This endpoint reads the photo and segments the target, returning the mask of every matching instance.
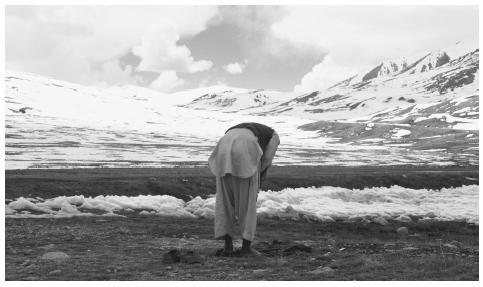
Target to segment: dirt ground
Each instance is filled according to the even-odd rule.
[[[206,197],[215,192],[215,179],[207,167],[203,168],[176,168],[142,169],[138,168],[128,169],[100,169],[26,170],[7,170],[5,174],[5,198],[10,199],[21,197],[36,197],[49,198],[62,195],[69,196],[81,194],[85,196],[110,195],[125,195],[129,196],[144,195],[170,195],[186,200],[196,196]],[[333,186],[361,189],[367,187],[389,187],[393,185],[398,185],[409,188],[419,189],[424,188],[439,189],[443,187],[454,187],[464,185],[479,184],[478,166],[460,167],[397,166],[358,167],[324,166],[273,166],[268,173],[267,180],[262,183],[261,189],[279,191],[288,187]]]
[[[394,222],[386,226],[357,223],[319,223],[297,222],[269,219],[259,220],[257,239],[253,246],[265,255],[259,258],[217,257],[214,252],[224,244],[213,239],[213,221],[204,219],[181,219],[152,216],[129,216],[125,218],[20,219],[6,219],[6,280],[479,280],[478,226],[457,222],[405,224],[409,229],[408,236],[401,236],[395,230],[403,224]],[[181,262],[166,261],[163,256],[173,249],[190,256],[181,257]],[[55,260],[43,260],[42,255],[53,251],[66,253],[70,258]]]
[[[259,220],[254,248],[264,255],[257,258],[223,257],[214,256],[224,243],[213,239],[213,221],[206,219],[184,219],[127,213],[125,217],[81,217],[58,219],[6,219],[5,242],[5,266],[6,280],[479,280],[479,226],[462,222],[391,222],[384,226],[373,223],[353,222],[336,222],[328,223],[266,219]],[[40,196],[44,198],[61,195],[83,194],[89,196],[104,194],[130,195],[147,194],[170,194],[184,199],[199,195],[204,197],[214,191],[214,180],[206,168],[190,169],[34,170],[6,171],[6,198],[14,199],[20,196]],[[291,167],[275,167],[270,171],[269,178],[262,188],[278,190],[284,187],[328,185],[356,188],[396,184],[414,188],[437,188],[467,184],[478,184],[478,168],[451,168],[371,167],[363,168]],[[55,260],[45,258],[49,252],[64,252]],[[408,228],[408,235],[398,234],[397,229],[403,226]],[[241,245],[238,239],[235,248]]]

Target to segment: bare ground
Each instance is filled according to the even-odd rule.
[[[10,199],[21,197],[36,197],[49,198],[62,195],[69,196],[81,194],[85,196],[110,195],[121,195],[134,196],[142,194],[161,195],[166,194],[186,200],[196,196],[206,197],[215,192],[215,179],[207,167],[201,168],[151,168],[67,169],[57,169],[7,170],[5,174],[5,198]],[[288,187],[335,186],[353,189],[361,189],[367,187],[388,187],[395,185],[416,189],[428,188],[437,189],[475,184],[479,184],[478,166],[457,167],[419,166],[369,166],[355,167],[333,166],[275,166],[270,168],[266,181],[262,183],[261,189],[279,191]]]
[[[5,264],[6,280],[479,280],[478,225],[461,222],[414,222],[408,223],[392,222],[385,226],[372,223],[352,222],[337,222],[329,223],[259,219],[255,248],[265,255],[259,258],[218,257],[214,255],[223,242],[213,240],[213,221],[206,219],[186,219],[126,214],[126,217],[80,217],[60,219],[6,219],[5,242]],[[189,169],[26,170],[6,171],[6,198],[12,199],[21,196],[39,196],[46,198],[61,195],[83,194],[89,196],[104,194],[133,195],[142,194],[170,194],[185,199],[199,195],[205,197],[214,191],[213,179],[206,168]],[[262,188],[278,190],[288,186],[330,185],[357,188],[397,184],[414,188],[437,188],[467,184],[478,184],[478,169],[465,167],[382,167],[349,168],[337,167],[275,167],[270,171],[269,178]],[[54,251],[65,252],[70,258],[63,260],[44,260],[41,255]],[[167,261],[166,253],[173,250],[180,252],[180,262]],[[396,231],[401,225],[409,228],[409,235],[399,235]]]
[[[387,226],[357,223],[323,223],[295,222],[272,219],[259,220],[257,240],[254,247],[265,254],[262,258],[231,258],[214,256],[216,250],[222,246],[222,242],[213,240],[213,221],[204,219],[181,219],[152,216],[129,216],[125,218],[18,219],[6,219],[6,280],[479,280],[478,226],[455,222],[406,224],[409,228],[409,236],[400,236],[395,229],[403,224],[393,222]],[[163,262],[163,255],[174,248],[182,252],[193,251],[192,256],[183,262]],[[69,255],[69,259],[58,261],[44,260],[40,257],[48,251],[62,251]],[[322,272],[322,267],[331,267],[329,271]]]

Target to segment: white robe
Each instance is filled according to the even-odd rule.
[[[222,137],[213,151],[209,159],[209,168],[216,177],[215,231],[215,238],[222,239],[226,235],[230,235],[233,239],[238,233],[235,226],[238,225],[243,239],[253,241],[255,234],[257,217],[256,216],[256,206],[257,196],[260,185],[260,175],[261,167],[267,167],[270,165],[280,140],[275,132],[269,143],[264,154],[258,143],[258,139],[250,130],[242,128],[237,128],[229,131]]]
[[[210,169],[215,176],[220,177],[229,174],[242,178],[248,178],[253,176],[257,171],[263,152],[258,143],[258,139],[250,130],[242,128],[237,128],[229,131],[219,140],[208,161]]]

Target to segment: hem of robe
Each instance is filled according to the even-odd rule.
[[[250,241],[254,241],[255,238],[256,228],[254,229],[252,235],[249,229],[241,230],[240,231],[241,227],[238,222],[233,224],[228,224],[226,230],[223,235],[216,236],[217,232],[216,231],[217,228],[215,226],[215,240],[219,240],[224,239],[225,235],[228,235],[234,239],[238,239],[241,238]],[[257,177],[256,182],[258,183],[258,187],[256,188],[255,199],[255,220],[254,224],[257,225],[257,220],[258,222],[256,211],[256,201],[257,201],[260,184],[260,162],[257,167],[257,172],[251,177]],[[221,177],[217,177],[217,189],[219,188],[218,185],[221,180]],[[216,225],[216,218],[215,223]],[[217,192],[218,194],[218,189]]]

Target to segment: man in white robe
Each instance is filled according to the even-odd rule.
[[[233,253],[233,239],[237,234],[237,223],[243,240],[240,255],[253,255],[257,252],[250,247],[255,235],[257,217],[256,212],[257,195],[262,180],[271,164],[280,141],[278,134],[270,127],[256,123],[243,123],[229,129],[220,140],[209,158],[209,166],[212,172],[216,177],[215,235],[215,239],[225,239],[225,246],[222,253],[229,256]]]

